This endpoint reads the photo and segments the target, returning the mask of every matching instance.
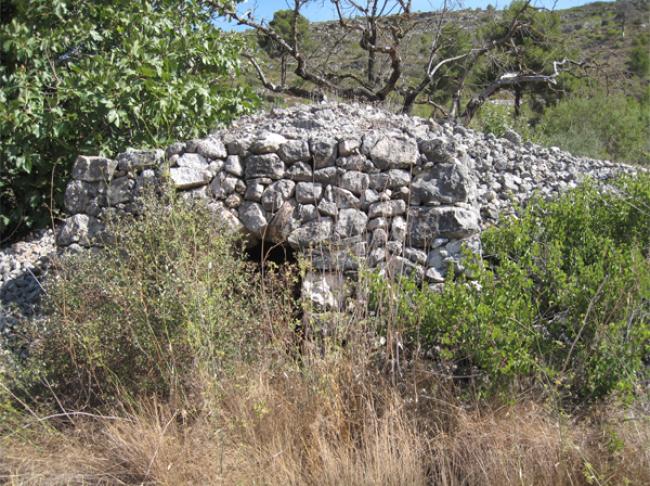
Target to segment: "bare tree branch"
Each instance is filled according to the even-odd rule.
[[[260,66],[253,56],[245,53],[244,55],[254,67],[258,76],[258,78],[264,87],[266,89],[274,93],[287,94],[306,99],[320,101],[324,100],[324,95],[318,91],[311,91],[297,87],[291,87],[276,85],[268,80]]]
[[[223,12],[242,25],[248,26],[256,30],[259,34],[267,36],[277,44],[278,48],[293,58],[296,62],[295,74],[301,78],[312,83],[322,89],[336,93],[342,97],[370,101],[382,101],[394,90],[402,75],[402,60],[399,53],[399,43],[405,32],[399,24],[402,19],[396,19],[389,25],[391,33],[390,38],[392,42],[386,45],[379,45],[380,14],[385,13],[390,0],[384,0],[380,6],[380,0],[371,0],[366,8],[354,0],[344,0],[347,5],[360,12],[368,12],[372,14],[366,17],[366,26],[345,19],[343,0],[331,0],[338,12],[340,24],[346,28],[362,32],[360,46],[368,52],[367,81],[363,81],[360,77],[348,75],[335,75],[318,73],[310,65],[302,52],[297,32],[297,18],[306,0],[294,0],[293,6],[294,16],[292,26],[292,41],[286,40],[270,26],[256,20],[249,16],[241,16],[234,8]],[[382,86],[375,87],[378,81],[375,75],[376,54],[386,55],[390,63],[390,72]],[[410,2],[397,1],[401,16],[410,14]],[[273,85],[266,80],[264,86],[274,91],[290,89]],[[340,83],[344,80],[353,81],[357,86],[347,86]],[[261,70],[259,64],[255,68],[261,81],[260,74]]]
[[[531,74],[515,73],[506,73],[485,87],[481,92],[470,99],[462,116],[468,124],[476,112],[485,102],[488,98],[498,91],[506,88],[521,87],[527,84],[546,84],[553,85],[557,83],[557,77],[563,72],[559,69],[567,64],[583,66],[585,62],[578,62],[568,59],[553,62],[553,73],[548,75],[535,73]]]
[[[270,91],[313,99],[323,99],[323,92],[332,92],[343,98],[374,102],[384,101],[393,91],[403,98],[402,112],[409,113],[415,104],[421,104],[422,94],[427,93],[426,104],[447,115],[455,118],[461,112],[465,120],[469,120],[487,99],[499,90],[510,89],[516,92],[516,99],[521,99],[523,86],[544,83],[553,86],[562,66],[571,64],[583,66],[568,60],[556,62],[552,74],[528,71],[525,65],[525,51],[520,41],[521,36],[536,36],[536,26],[526,14],[533,8],[528,0],[509,12],[507,23],[495,24],[503,34],[498,38],[491,37],[481,42],[476,40],[465,51],[449,50],[449,41],[445,39],[445,27],[448,23],[449,5],[453,0],[446,0],[435,22],[435,30],[426,57],[421,79],[412,86],[400,86],[403,76],[402,43],[416,23],[411,20],[412,0],[328,0],[335,9],[339,28],[333,33],[327,31],[316,51],[306,52],[299,30],[298,17],[308,0],[287,1],[293,13],[290,25],[290,35],[282,35],[273,25],[239,13],[232,7],[224,12],[238,23],[252,28],[260,35],[272,40],[285,59],[291,59],[295,75],[314,86],[313,90],[300,87],[288,87],[284,81],[279,85],[270,82],[259,63],[252,56],[247,56],[263,86]],[[466,90],[466,83],[481,59],[487,59],[497,77],[467,102],[465,109],[461,110],[461,97]],[[334,67],[342,63],[333,62],[350,35],[358,39],[358,45],[364,51],[365,73]],[[445,110],[432,100],[437,97],[429,91],[440,85],[448,87],[451,81],[452,103],[449,110]],[[285,61],[282,73],[287,73]]]

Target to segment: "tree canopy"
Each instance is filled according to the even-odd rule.
[[[183,0],[27,0],[3,3],[3,23],[0,27],[0,207],[0,230],[4,236],[43,223],[58,206],[71,163],[78,153],[111,155],[130,146],[154,146],[171,140],[193,138],[251,109],[255,98],[248,89],[236,86],[232,80],[239,67],[241,38],[221,32],[213,24],[214,2]]]
[[[279,10],[274,13],[273,19],[269,22],[269,26],[276,31],[285,42],[292,42],[294,33],[298,42],[304,43],[308,35],[309,22],[307,18],[302,15],[291,10],[286,9],[284,10]],[[263,34],[258,36],[258,43],[261,48],[265,50],[270,57],[275,58],[280,58],[281,64],[281,84],[286,85],[287,66],[288,54],[276,40],[269,36]]]

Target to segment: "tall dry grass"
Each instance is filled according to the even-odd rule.
[[[31,351],[41,366],[19,383],[25,385],[11,390],[0,373],[0,391],[11,395],[0,403],[0,481],[17,485],[195,485],[429,485],[456,486],[491,485],[601,485],[650,484],[650,417],[639,410],[614,404],[570,414],[549,400],[550,391],[542,399],[530,392],[505,402],[498,394],[490,401],[468,398],[470,388],[436,372],[436,363],[425,362],[421,352],[402,346],[401,323],[393,296],[386,299],[385,341],[381,344],[363,297],[353,311],[320,315],[308,324],[308,308],[299,326],[293,292],[296,270],[269,271],[261,278],[223,241],[213,239],[211,222],[181,209],[178,213],[162,210],[156,218],[121,235],[125,242],[100,259],[83,260],[60,275],[59,300],[52,303],[51,325]]]
[[[408,381],[397,387],[369,366],[361,352],[333,358],[311,357],[300,366],[280,366],[275,362],[241,365],[229,380],[203,384],[203,395],[178,407],[151,399],[124,402],[109,416],[74,415],[39,421],[33,416],[1,441],[0,476],[9,484],[49,485],[60,484],[151,484],[170,485],[197,484],[301,485],[517,485],[650,484],[650,422],[647,417],[623,417],[609,409],[580,418],[565,416],[529,399],[505,406],[471,406],[454,398],[453,390],[443,384],[418,384],[418,394],[409,391]]]

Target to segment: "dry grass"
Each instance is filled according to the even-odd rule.
[[[605,410],[581,420],[565,418],[532,401],[492,409],[486,406],[467,409],[452,394],[438,391],[435,398],[425,393],[416,398],[400,392],[356,357],[331,359],[315,359],[299,367],[266,365],[242,366],[232,378],[205,388],[201,400],[179,408],[149,400],[140,401],[115,412],[115,417],[76,417],[54,429],[40,422],[1,439],[0,474],[10,484],[161,484],[344,485],[511,485],[650,484],[650,424],[647,419],[629,420]]]
[[[49,356],[77,356],[87,350],[84,338],[102,337],[106,356],[120,367],[122,381],[107,381],[111,367],[96,387],[98,402],[87,401],[76,375],[87,371],[94,360],[62,360],[70,366],[61,374],[60,387],[40,387],[21,412],[11,415],[2,406],[18,401],[0,402],[0,416],[12,419],[0,424],[0,482],[18,485],[234,485],[426,485],[457,486],[490,485],[597,485],[650,484],[650,418],[640,412],[636,417],[624,416],[623,407],[613,405],[571,416],[549,405],[550,392],[543,401],[532,395],[503,402],[471,402],[468,388],[454,388],[451,378],[432,373],[432,363],[422,363],[415,353],[400,352],[399,319],[391,316],[386,325],[386,343],[379,346],[366,308],[359,305],[354,316],[346,313],[319,316],[310,327],[296,328],[292,272],[267,275],[259,294],[248,292],[229,302],[230,292],[216,294],[195,309],[178,305],[187,301],[177,296],[178,283],[171,280],[167,292],[153,295],[144,305],[124,297],[116,302],[133,305],[119,320],[136,338],[117,347],[115,337],[123,335],[110,308],[98,322],[96,333],[83,334],[87,318],[103,309],[89,305],[88,295],[100,295],[106,301],[104,275],[99,271],[93,294],[74,275],[72,282],[79,286],[78,319],[58,334],[58,348],[48,341]],[[158,343],[160,336],[136,320],[141,313],[148,316],[152,309],[160,312],[159,319],[180,315],[184,321],[211,324],[188,328],[191,337],[208,337],[212,322],[202,315],[218,315],[224,328],[253,341],[246,357],[238,340],[227,340],[227,367],[206,366],[221,359],[223,341],[203,339],[195,346],[173,346],[174,340],[148,349],[170,352],[135,371],[125,364],[124,348],[132,351],[132,363],[139,363],[140,343]],[[181,287],[197,295],[198,263],[211,259],[182,261],[187,273]],[[165,371],[153,376],[166,386],[145,388],[150,363]],[[137,277],[127,274],[120,282],[118,297],[128,293]],[[233,288],[227,280],[208,280],[205,287]],[[159,254],[155,237],[150,251],[142,248],[136,255]],[[55,408],[87,407],[68,415]],[[237,278],[258,283],[249,273],[241,273]],[[50,360],[50,370],[58,372],[58,359]],[[386,306],[391,313],[395,299],[387,299]],[[33,412],[28,406],[39,406],[47,412]],[[159,219],[149,229],[158,234]],[[217,249],[215,258],[230,258]],[[100,403],[93,410],[87,403]],[[183,233],[174,236],[182,243]]]

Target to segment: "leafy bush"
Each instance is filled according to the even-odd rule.
[[[650,35],[645,33],[640,35],[634,40],[632,49],[629,56],[628,63],[629,69],[636,75],[642,78],[647,78],[650,74]]]
[[[49,209],[55,209],[60,202],[68,171],[76,155],[102,153],[111,155],[130,146],[157,146],[168,141],[195,137],[251,109],[254,99],[249,89],[232,85],[233,74],[238,70],[241,39],[221,33],[212,23],[212,2],[177,0],[153,1],[30,0],[3,5],[3,18],[0,24],[0,175],[0,234],[49,222]]]
[[[507,106],[491,103],[486,103],[477,114],[472,121],[472,127],[484,132],[493,134],[498,137],[502,137],[508,129],[512,128],[512,116],[509,107]]]
[[[540,143],[558,146],[572,153],[602,159],[609,159],[642,164],[650,164],[650,111],[647,104],[621,95],[607,95],[596,92],[568,98],[549,108],[545,111],[539,123],[534,129],[533,138]]]
[[[463,278],[446,284],[442,293],[420,288],[413,282],[403,282],[402,290],[395,294],[399,302],[396,318],[414,344],[423,345],[433,353],[445,371],[468,379],[481,390],[491,392],[536,384],[558,390],[562,398],[573,403],[598,399],[615,391],[632,392],[650,354],[650,176],[634,179],[621,179],[604,195],[591,183],[570,192],[554,202],[533,201],[521,215],[483,233],[485,264],[470,259],[468,267],[475,280],[470,282]],[[379,280],[375,287],[375,300],[393,288]]]
[[[264,326],[268,300],[262,301],[259,282],[236,239],[215,221],[209,210],[201,206],[190,207],[181,201],[167,207],[161,202],[153,201],[147,204],[146,217],[136,220],[125,219],[111,223],[112,242],[102,250],[65,258],[57,267],[56,279],[51,282],[45,306],[46,319],[35,324],[25,339],[30,347],[25,369],[31,372],[37,388],[39,383],[49,382],[48,395],[53,391],[60,397],[75,404],[83,402],[100,402],[116,395],[118,389],[137,396],[157,395],[162,396],[187,392],[202,375],[215,379],[227,370],[234,358],[246,363],[268,335]],[[283,310],[282,299],[287,293],[284,289],[273,298],[275,317],[279,324],[285,321],[276,313]]]

